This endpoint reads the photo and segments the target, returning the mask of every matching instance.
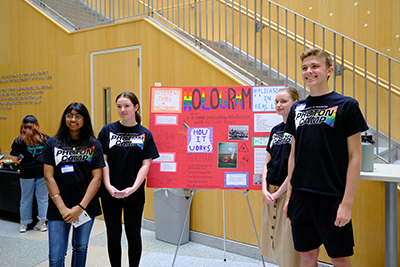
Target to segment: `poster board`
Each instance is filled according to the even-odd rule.
[[[280,85],[274,86],[244,86],[222,87],[152,87],[150,109],[149,128],[153,135],[160,155],[158,159],[153,160],[147,178],[147,186],[155,188],[237,189],[261,190],[261,175],[266,156],[266,147],[271,128],[282,121],[281,116],[277,115],[275,109],[275,96],[278,91],[286,86]]]

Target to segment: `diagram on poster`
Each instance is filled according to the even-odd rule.
[[[281,122],[281,117],[275,113],[275,95],[283,86],[246,86],[224,87],[151,87],[150,128],[161,157],[153,161],[147,177],[147,186],[157,188],[197,188],[220,189],[238,189],[261,190],[261,171],[265,160],[268,137],[273,126]]]

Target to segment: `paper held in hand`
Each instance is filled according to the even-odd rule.
[[[72,225],[76,228],[85,223],[91,220],[90,216],[89,216],[85,210],[83,210],[83,211],[80,216],[79,216],[77,221],[72,223]]]

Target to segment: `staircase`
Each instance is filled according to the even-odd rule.
[[[392,160],[392,164],[396,164],[400,165],[400,143],[393,139],[389,139],[387,135],[384,134],[380,132],[377,133],[376,129],[372,128],[374,127],[369,126],[368,134],[373,136],[373,140],[375,141],[375,146],[374,150],[375,154],[374,162],[377,163],[388,163],[390,159]],[[390,140],[391,144],[389,144],[389,140]],[[391,149],[388,148],[390,147]]]
[[[107,16],[99,10],[100,6],[91,6],[87,1],[79,0],[62,1],[58,0],[30,0],[35,4],[40,7],[51,16],[59,22],[69,29],[73,31],[87,28],[96,27],[103,25],[115,23],[111,18]]]

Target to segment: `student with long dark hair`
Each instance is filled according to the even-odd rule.
[[[88,110],[83,104],[73,102],[65,109],[61,118],[61,122],[56,136],[47,141],[41,160],[44,164],[44,176],[51,200],[49,203],[48,214],[49,246],[49,260],[50,266],[63,266],[68,246],[68,240],[71,224],[82,222],[84,217],[90,220],[73,229],[72,242],[73,252],[71,266],[85,266],[90,233],[96,216],[101,214],[100,204],[96,194],[101,182],[102,170],[105,165],[101,144],[95,139]]]
[[[35,230],[42,231],[47,231],[46,221],[47,219],[48,193],[44,179],[43,168],[43,164],[37,160],[42,151],[45,144],[50,137],[41,131],[39,125],[37,118],[32,115],[28,115],[23,118],[20,128],[20,134],[13,142],[10,154],[13,161],[18,161],[21,154],[23,159],[20,162],[20,184],[21,190],[20,213],[20,232],[22,233],[26,232],[28,226],[32,221],[32,210],[34,194],[36,198],[38,210],[38,221],[34,228]]]
[[[98,138],[103,147],[105,160],[107,165],[103,172],[103,181],[104,187],[101,195],[102,205],[107,231],[107,236],[109,259],[112,267],[121,266],[121,258],[122,212],[124,209],[124,219],[125,231],[128,242],[128,247],[129,265],[132,267],[139,265],[142,250],[141,231],[141,224],[143,211],[145,200],[145,178],[149,170],[152,160],[160,156],[150,131],[141,125],[141,117],[139,113],[140,104],[135,94],[131,92],[124,92],[117,96],[116,101],[118,112],[121,120],[105,125],[99,134]]]

